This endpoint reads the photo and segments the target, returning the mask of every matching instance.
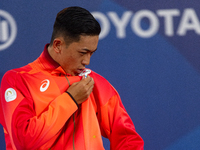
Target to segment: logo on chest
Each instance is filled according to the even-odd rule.
[[[50,84],[50,81],[47,79],[46,79],[41,82],[42,84],[40,87],[40,91],[43,92],[45,92],[48,88]]]

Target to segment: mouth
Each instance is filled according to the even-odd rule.
[[[76,75],[78,75],[85,69],[77,69],[76,71]]]

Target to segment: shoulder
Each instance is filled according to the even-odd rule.
[[[93,71],[92,71],[90,75],[94,80],[96,84],[98,84],[100,87],[101,85],[113,88],[112,86],[107,79],[104,78],[104,77]]]
[[[96,79],[106,82],[108,82],[104,77],[97,73],[93,71],[92,70],[90,76]]]
[[[115,89],[105,78],[98,74],[92,71],[90,75],[94,80],[94,82],[95,82],[93,91],[94,95],[98,96],[98,99],[100,99],[102,104],[104,104],[108,102],[108,100],[112,98],[113,96],[118,95],[117,91]]]
[[[31,69],[32,68],[28,65],[18,68],[7,71],[4,75],[2,79],[3,80],[1,81],[6,80],[9,82],[14,82],[19,74],[22,74],[30,71]]]

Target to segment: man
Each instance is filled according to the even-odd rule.
[[[23,67],[9,71],[4,76],[1,83],[1,106],[2,110],[1,123],[4,128],[6,144],[7,149],[16,150],[48,150],[46,149],[57,150],[61,149],[70,150],[104,150],[101,136],[107,137],[110,141],[110,150],[117,150],[125,149],[134,150],[139,150],[143,149],[143,140],[136,132],[133,124],[124,107],[116,90],[110,85],[108,81],[96,73],[84,67],[90,63],[90,58],[97,48],[100,30],[100,25],[88,11],[79,7],[69,7],[58,13],[55,22],[51,42],[45,46],[44,50],[40,57],[33,62]]]

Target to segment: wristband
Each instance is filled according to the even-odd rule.
[[[67,91],[65,92],[70,96],[77,106],[79,109],[79,105],[78,104],[72,95]]]

